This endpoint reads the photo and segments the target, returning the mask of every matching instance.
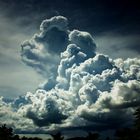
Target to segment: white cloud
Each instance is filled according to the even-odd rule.
[[[129,125],[132,123],[134,108],[140,105],[140,81],[140,59],[129,59],[125,60],[119,59],[114,60],[103,54],[95,53],[96,46],[92,37],[89,33],[76,30],[72,31],[68,31],[66,18],[59,16],[44,21],[41,25],[41,34],[34,37],[30,41],[23,44],[22,57],[23,55],[23,61],[34,68],[47,77],[47,85],[46,83],[40,86],[40,87],[45,89],[39,89],[34,93],[29,92],[23,99],[19,99],[23,104],[15,103],[18,106],[17,111],[20,115],[25,117],[33,123],[30,127],[34,125],[38,128],[40,127],[44,130],[50,130],[76,127],[79,128],[86,128],[90,127],[97,128],[101,127],[106,129]],[[63,32],[66,36],[67,34],[66,44],[62,47],[59,38],[56,37]],[[55,43],[58,43],[59,47],[65,48],[65,52],[55,52],[55,49],[49,47],[53,46],[57,47]],[[48,43],[46,39],[49,37],[54,40],[54,44]],[[56,71],[51,71],[53,67]],[[118,117],[119,113],[123,114]],[[45,38],[46,43],[43,42]]]

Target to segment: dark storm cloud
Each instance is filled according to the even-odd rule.
[[[53,16],[62,15],[69,18],[69,25],[70,29],[77,28],[84,31],[85,30],[89,32],[98,37],[103,33],[113,32],[114,36],[120,35],[120,37],[130,35],[132,36],[131,42],[124,44],[118,48],[115,44],[110,48],[110,46],[103,46],[104,49],[100,50],[101,53],[105,53],[109,55],[113,58],[121,57],[126,58],[130,56],[133,57],[138,56],[139,48],[139,41],[135,42],[135,37],[136,33],[139,37],[140,23],[140,6],[137,1],[127,0],[113,0],[115,1],[109,0],[86,0],[88,1],[80,0],[71,0],[73,1],[63,0],[58,1],[56,0],[43,0],[39,1],[35,0],[26,0],[24,1],[20,0],[20,2],[17,0],[11,1],[13,0],[1,0],[0,3],[2,11],[6,11],[6,15],[8,18],[12,18],[18,21],[19,25],[23,27],[30,26],[29,30],[32,28],[37,30],[39,26],[43,19],[49,18]],[[111,50],[112,48],[116,48],[119,54],[112,54],[112,51],[105,51],[107,50]],[[65,34],[62,33],[58,40],[62,37],[67,38]],[[50,40],[55,47],[54,42]],[[127,53],[124,53],[126,49]],[[58,49],[60,53],[61,50]]]
[[[42,22],[40,26],[40,32],[39,34],[35,34],[31,40],[27,41],[26,41],[21,45],[22,49],[21,51],[22,61],[26,64],[32,67],[38,72],[47,78],[48,81],[42,85],[38,87],[47,90],[49,90],[55,86],[56,82],[55,80],[57,75],[57,68],[60,61],[60,53],[64,51],[67,47],[66,53],[70,53],[69,54],[71,58],[71,55],[78,55],[72,61],[70,65],[65,67],[65,69],[72,66],[73,62],[77,64],[81,62],[81,59],[85,60],[86,59],[95,55],[96,45],[94,41],[94,40],[90,34],[86,32],[82,32],[77,30],[73,30],[72,32],[69,31],[68,26],[68,22],[66,18],[61,16],[57,16],[50,19],[47,19]],[[80,52],[81,49],[84,53]],[[65,54],[64,52],[64,56],[68,54]],[[65,63],[67,62],[63,62],[61,63]],[[66,46],[69,45],[68,47]],[[53,55],[54,57],[51,56]],[[65,60],[68,61],[70,60]]]
[[[88,57],[92,57],[94,54],[96,49],[96,45],[94,40],[90,34],[86,32],[82,32],[77,30],[75,30],[71,32],[69,36],[69,40],[70,40],[72,44],[77,44],[75,45],[80,46],[81,49],[87,54],[88,54]],[[91,50],[90,52],[88,51]]]
[[[23,23],[20,17],[21,25],[25,26],[29,24],[36,24],[46,17],[60,13],[69,17],[70,21],[70,31],[67,27],[68,23],[66,18],[61,16],[54,17],[43,21],[40,30],[40,34],[35,35],[32,39],[27,41],[22,44],[22,60],[28,65],[34,68],[46,78],[47,82],[39,86],[42,90],[38,90],[34,93],[27,93],[24,98],[19,98],[13,104],[5,103],[4,100],[0,100],[0,104],[2,108],[0,112],[1,117],[0,120],[5,123],[8,119],[10,125],[14,125],[19,129],[27,130],[31,131],[32,129],[36,130],[39,128],[43,131],[51,131],[56,129],[60,130],[64,128],[69,129],[81,129],[85,128],[95,130],[95,126],[100,129],[110,129],[125,126],[130,126],[132,121],[132,115],[136,107],[140,105],[140,97],[139,93],[140,87],[140,61],[138,58],[125,60],[121,59],[113,59],[103,54],[96,53],[96,45],[90,33],[77,30],[71,30],[72,28],[77,26],[82,30],[93,31],[97,34],[104,31],[113,30],[118,33],[122,32],[126,34],[132,32],[132,28],[135,33],[139,26],[137,21],[139,13],[137,9],[137,5],[126,5],[131,2],[127,1],[123,3],[119,1],[111,3],[111,1],[101,3],[97,1],[92,2],[90,1],[85,2],[83,1],[59,1],[47,2],[43,0],[39,2],[35,0],[21,2],[17,7],[18,1],[1,1],[2,4],[7,6],[8,2],[12,3],[10,9],[12,19],[17,12],[17,18],[21,16],[28,21]],[[123,114],[121,118],[116,115],[121,113]],[[4,114],[4,109],[8,110],[6,114]],[[13,109],[14,104],[17,108]],[[38,13],[42,16],[39,18]],[[28,18],[24,16],[28,14]],[[46,16],[43,15],[46,11]],[[109,40],[106,44],[107,44],[111,41]]]
[[[60,124],[63,122],[61,121],[65,119],[68,117],[60,113],[58,109],[54,109],[54,106],[50,106],[50,114],[49,116],[47,112],[47,114],[44,114],[39,118],[36,116],[37,115],[32,112],[28,111],[26,115],[26,117],[32,120],[33,120],[34,124],[40,127],[46,126],[50,126],[48,125],[53,123],[56,124]],[[53,111],[52,109],[53,107]]]
[[[36,69],[37,67],[47,78],[47,83],[40,85],[40,89],[37,89],[35,93],[28,92],[24,97],[20,97],[13,102],[15,103],[7,103],[1,98],[0,103],[2,107],[0,114],[2,116],[1,119],[4,123],[5,116],[8,119],[13,112],[12,119],[9,123],[11,125],[15,124],[18,129],[22,128],[23,123],[25,123],[23,129],[31,131],[32,127],[36,131],[39,127],[44,131],[50,131],[67,129],[88,130],[92,129],[92,130],[112,129],[127,126],[131,126],[133,118],[133,114],[136,107],[140,105],[140,61],[138,58],[128,59],[124,60],[120,58],[114,60],[103,54],[96,53],[96,45],[93,38],[90,33],[77,30],[68,31],[68,22],[66,18],[61,16],[57,16],[43,21],[41,25],[41,33],[36,35],[30,40],[23,43],[21,52],[23,61]],[[50,37],[54,38],[54,44],[59,42],[57,36],[55,36],[54,28],[57,29],[56,34],[57,35],[58,31],[62,31],[67,34],[67,45],[64,52],[57,52],[53,49],[49,50],[52,44],[47,42],[47,38]],[[54,61],[58,61],[55,64],[56,72],[48,71],[48,66],[54,65]],[[53,35],[46,38],[46,34],[51,31],[54,33]],[[60,43],[57,47],[65,47]],[[39,65],[43,66],[45,69],[40,69]],[[19,120],[18,117],[22,119],[16,123],[15,120]],[[2,113],[7,109],[7,114]],[[56,54],[60,57],[54,57],[54,54]],[[118,117],[117,113],[122,115]],[[54,75],[55,78],[50,77]],[[43,43],[45,39],[46,43]]]
[[[34,27],[37,31],[39,25],[44,19],[49,18],[53,16],[62,15],[69,18],[69,25],[70,29],[77,28],[84,31],[85,30],[91,33],[96,36],[100,37],[100,34],[103,33],[113,32],[116,37],[118,33],[121,37],[124,36],[131,35],[132,37],[130,44],[132,44],[131,46],[127,43],[119,47],[121,48],[116,47],[112,46],[112,47],[117,49],[118,55],[113,54],[109,51],[105,51],[110,48],[110,46],[103,46],[104,49],[100,50],[101,53],[105,52],[106,54],[116,56],[112,58],[121,57],[126,58],[130,56],[133,57],[138,56],[139,48],[139,41],[136,43],[134,38],[136,34],[140,34],[139,32],[140,28],[139,23],[140,25],[140,6],[137,1],[127,0],[122,0],[124,1],[118,0],[113,1],[111,0],[86,0],[88,1],[80,0],[74,0],[70,1],[64,0],[56,1],[58,0],[43,0],[39,1],[35,0],[26,0],[24,1],[20,0],[20,2],[17,0],[11,1],[13,0],[0,0],[2,11],[6,11],[6,15],[8,18],[12,18],[18,21],[19,25],[23,27],[30,26],[29,30]],[[68,38],[62,32],[61,37]],[[121,51],[121,49],[125,49],[125,50]],[[53,44],[54,42],[50,40]],[[126,50],[127,52],[126,54],[125,51]]]
[[[67,19],[61,16],[57,16],[59,17],[54,17],[50,19],[47,19],[42,22],[40,26],[40,32],[39,34],[35,34],[33,38],[31,40],[27,41],[26,41],[21,45],[22,49],[21,53],[22,59],[23,62],[32,67],[39,73],[46,77],[47,77],[49,82],[52,81],[51,86],[48,82],[44,83],[44,84],[42,87],[47,90],[53,88],[53,87],[55,84],[55,82],[53,82],[56,76],[57,66],[60,60],[60,52],[64,51],[69,41],[68,36],[68,34]],[[53,54],[53,58],[52,56]]]
[[[56,68],[55,79],[52,80],[49,76],[48,83],[41,86],[45,89],[39,89],[34,93],[27,93],[24,98],[20,98],[15,101],[15,104],[12,104],[9,108],[11,111],[13,106],[17,106],[17,111],[19,115],[24,116],[22,119],[29,123],[30,128],[34,126],[35,127],[43,127],[43,129],[50,131],[56,130],[60,130],[64,128],[69,129],[69,128],[82,129],[86,128],[95,130],[95,125],[100,131],[100,127],[107,129],[111,129],[126,126],[131,126],[133,118],[132,115],[136,107],[140,105],[140,93],[139,95],[140,87],[140,66],[140,60],[137,58],[124,60],[119,58],[114,60],[103,54],[96,53],[96,45],[91,35],[87,32],[79,31],[77,30],[69,31],[67,27],[67,19],[61,16],[57,16],[50,19],[44,20],[41,26],[41,33],[33,37],[29,42],[25,42],[22,47],[22,57],[26,57],[26,63],[29,61],[34,64],[30,66],[33,66],[37,63],[43,63],[44,66],[53,61],[47,62],[48,57],[41,57],[46,55],[47,53],[52,55],[57,52],[49,52],[48,49],[52,45],[46,43],[40,39],[38,44],[37,36],[43,38],[45,34],[55,28],[65,32],[68,36],[66,49],[59,57],[59,63]],[[32,55],[28,54],[27,51],[31,51],[37,57],[31,57]],[[45,71],[40,69],[42,73],[42,71],[47,74],[47,66]],[[116,115],[121,113],[123,114],[120,118]],[[39,58],[45,58],[43,62],[42,59],[36,59]],[[61,47],[60,43],[57,47]],[[18,123],[19,127],[22,124]],[[45,39],[47,43],[47,38],[45,38]],[[59,52],[56,53],[59,55]]]

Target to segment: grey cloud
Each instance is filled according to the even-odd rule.
[[[40,27],[40,34],[35,34],[33,38],[31,40],[27,41],[26,41],[21,45],[22,47],[22,51],[21,53],[22,59],[26,64],[35,68],[37,72],[38,72],[44,75],[45,77],[54,76],[56,76],[52,74],[55,73],[56,69],[57,66],[60,59],[59,55],[61,54],[59,53],[65,49],[68,42],[67,20],[67,19],[61,16],[57,16],[59,17],[55,17],[43,21]],[[52,57],[52,53],[53,55],[55,57]],[[53,71],[55,72],[50,72]]]
[[[90,57],[93,57],[96,49],[96,45],[94,40],[92,36],[87,32],[77,31],[79,30],[74,30],[69,34],[69,38],[72,43],[78,45],[76,46],[80,46],[80,47],[86,54],[87,55]]]
[[[140,97],[139,93],[140,89],[140,61],[138,58],[122,60],[124,59],[112,59],[108,56],[96,52],[96,47],[93,37],[88,33],[75,30],[71,31],[68,31],[66,18],[59,16],[44,21],[41,26],[41,33],[27,42],[23,44],[22,56],[25,63],[33,67],[46,77],[45,83],[41,84],[35,93],[27,93],[24,98],[18,99],[22,101],[22,105],[15,101],[17,106],[16,110],[28,123],[29,128],[35,127],[36,128],[42,127],[43,131],[51,131],[57,129],[82,128],[87,128],[96,129],[93,127],[109,129],[125,126],[131,126],[133,118],[132,115],[136,107],[140,105]],[[53,31],[53,38],[56,32],[54,28],[67,34],[68,38],[66,47],[64,52],[58,53],[51,53],[49,50],[50,44],[44,43],[39,37],[45,38],[44,37],[49,31]],[[121,112],[122,116],[118,116]],[[54,41],[58,42],[54,38]],[[46,41],[49,36],[47,36]],[[19,127],[21,125],[20,121]]]
[[[23,117],[23,116],[17,109],[12,107],[11,104],[12,103],[7,103],[3,101],[3,97],[0,97],[0,122],[1,122],[0,124],[6,124],[11,127],[15,128],[15,132],[17,130],[21,130],[21,128],[24,132],[24,130],[28,131],[26,130],[32,130],[33,126],[33,123],[28,119]],[[34,128],[36,129],[35,125]]]
[[[56,81],[54,78],[55,77],[50,77],[50,79],[49,77],[47,81],[45,81],[38,86],[38,89],[43,89],[47,91],[48,91],[54,88],[57,82]]]
[[[19,96],[18,98],[14,99],[14,100],[11,105],[13,108],[17,108],[17,109],[24,105],[28,104],[29,103],[29,99],[28,101],[25,96]]]
[[[73,66],[73,62],[71,66],[71,57],[68,57],[73,55],[69,55],[66,50],[63,55],[62,53],[63,59],[68,59],[67,64],[70,64],[70,67],[60,62],[62,66],[65,65],[62,69],[64,73],[69,69],[69,78],[66,78],[68,76],[63,74],[62,75],[58,75],[60,79],[58,79],[56,86],[54,90],[46,91],[42,91],[45,92],[43,96],[38,94],[38,92],[35,93],[34,98],[44,98],[48,99],[51,98],[55,99],[58,107],[60,107],[64,114],[69,117],[65,118],[56,128],[70,127],[70,128],[74,126],[78,128],[81,127],[81,128],[90,126],[96,124],[97,127],[102,127],[110,129],[115,128],[126,126],[131,126],[133,117],[132,115],[134,111],[135,107],[140,106],[139,93],[139,84],[138,77],[134,77],[135,80],[132,80],[129,76],[129,74],[133,74],[135,71],[131,71],[130,67],[134,65],[137,69],[139,65],[139,59],[129,59],[123,62],[121,59],[115,60],[110,59],[106,56],[99,54],[94,57],[95,58],[90,58],[78,64]],[[33,106],[34,105],[34,101],[30,104],[32,107],[30,108],[44,108],[47,103],[43,103],[43,100],[40,106],[40,100],[34,100],[39,103],[37,106]],[[34,114],[34,118],[30,117],[36,125],[40,125],[39,120],[41,124],[42,120],[35,118],[39,115]],[[66,82],[68,87],[67,89],[60,86]],[[124,114],[120,117],[117,117],[118,112]],[[74,52],[74,56],[76,56],[80,48],[76,53]],[[46,116],[50,116],[50,114],[46,112]],[[67,80],[69,81],[65,81],[61,80],[61,78]],[[52,122],[52,124],[55,123],[57,124],[59,122]],[[47,110],[45,108],[44,112]]]
[[[40,127],[47,126],[49,126],[51,124],[60,124],[63,120],[67,118],[67,116],[61,108],[62,107],[61,102],[63,102],[63,100],[59,98],[60,99],[56,99],[58,98],[55,92],[46,93],[46,92],[42,90],[38,90],[35,95],[31,93],[28,93],[26,96],[26,101],[28,101],[28,103],[21,106],[20,110],[24,115],[26,117],[32,120],[33,120],[34,124]]]
[[[84,56],[88,58],[95,55],[95,52],[96,46],[92,37],[89,33],[76,30],[70,32],[68,29],[68,22],[66,18],[61,16],[57,16],[55,17],[50,18],[52,19],[47,19],[42,22],[40,26],[40,32],[39,34],[35,34],[33,38],[31,40],[27,41],[26,41],[21,45],[22,49],[21,53],[22,59],[23,62],[32,67],[39,73],[46,77],[49,80],[54,82],[51,84],[47,82],[45,84],[43,87],[47,90],[53,88],[55,83],[57,83],[52,79],[56,79],[57,73],[57,67],[59,64],[61,58],[60,57],[60,53],[64,51],[67,48],[67,49],[64,55],[67,53],[71,54],[71,55],[76,58],[70,58],[78,61],[74,63],[79,63],[85,60]],[[70,50],[73,51],[72,48],[77,48],[78,53],[79,52],[77,57],[74,56],[73,52],[69,52]],[[79,46],[80,50],[78,52],[78,48]],[[71,47],[75,45],[77,46],[75,47]],[[87,51],[91,49],[93,51]],[[89,54],[86,52],[90,52]],[[53,55],[54,57],[51,56]]]
[[[46,32],[51,29],[55,27],[62,31],[67,31],[68,29],[68,23],[67,18],[66,18],[62,16],[55,16],[57,17],[53,17],[50,19],[44,20],[40,26],[40,30],[44,32]]]
[[[116,129],[124,127],[130,127],[132,125],[133,115],[132,117],[133,112],[132,111],[128,109],[124,111],[123,109],[118,110],[120,109],[114,110],[112,108],[111,112],[89,112],[85,111],[87,112],[82,112],[80,116],[85,119],[91,122],[92,124],[93,122],[93,127],[94,125],[93,121],[94,122],[96,122],[95,126],[97,127],[97,130],[100,129],[98,130],[102,129],[102,128],[99,127],[102,127],[103,125],[103,129],[103,130],[112,129]],[[118,117],[118,114],[122,114],[121,116],[119,115]],[[95,129],[96,131],[96,128],[94,128]]]
[[[108,96],[108,94],[105,94],[103,96],[105,95],[105,97],[103,97],[103,102],[101,100],[101,105],[102,105],[106,108],[125,108],[138,106],[140,102],[139,95],[140,86],[139,88],[139,82],[135,81],[130,81],[127,83],[122,83],[118,81],[114,84],[114,86],[111,92],[115,94],[114,95],[113,97],[111,93],[110,95],[112,96]],[[118,98],[115,98],[116,97]]]
[[[26,115],[26,117],[32,120],[33,120],[34,124],[40,127],[47,126],[49,126],[49,124],[59,124],[63,122],[61,121],[65,119],[68,117],[60,113],[59,112],[58,110],[54,110],[53,112],[52,110],[50,114],[48,114],[44,115],[43,113],[44,116],[41,116],[41,118],[36,117],[36,113],[35,115],[34,112],[32,112],[28,111]]]
[[[30,118],[36,125],[41,126],[49,125],[48,129],[54,128],[53,125],[55,122],[55,128],[70,127],[77,127],[90,126],[96,124],[96,126],[108,126],[108,128],[113,128],[113,124],[119,127],[131,124],[132,120],[132,115],[134,111],[135,107],[140,106],[139,97],[139,79],[140,75],[139,73],[140,69],[139,68],[140,60],[135,58],[136,59],[129,59],[125,60],[121,59],[116,59],[114,60],[103,54],[95,53],[96,47],[94,40],[90,34],[86,32],[82,32],[77,30],[68,31],[67,24],[67,20],[63,17],[58,16],[44,21],[41,26],[42,34],[41,32],[40,36],[44,37],[46,33],[54,28],[54,27],[66,32],[68,36],[67,46],[65,51],[60,54],[59,59],[59,63],[56,68],[57,73],[55,73],[55,80],[51,80],[54,78],[48,78],[47,84],[42,85],[45,90],[40,91],[42,92],[41,94],[39,90],[33,95],[32,93],[29,97],[31,101],[30,103],[23,106],[26,117]],[[33,52],[37,57],[42,56],[42,54],[46,55],[50,51],[35,53],[34,49],[38,49],[35,43],[39,40],[33,40],[33,45],[29,47],[29,51]],[[47,104],[49,104],[50,100],[54,102],[51,112],[48,111]],[[33,61],[43,62],[38,59],[30,54],[29,55]],[[123,116],[118,119],[115,115],[119,113],[123,113]],[[58,119],[54,117],[53,119],[49,117],[57,115]],[[131,120],[129,124],[127,122],[128,118]],[[25,57],[27,57],[27,53],[25,53]],[[43,44],[43,47],[48,47]],[[47,62],[42,65],[48,64]],[[44,63],[46,59],[47,60],[45,56]],[[56,124],[60,123],[59,126]],[[26,44],[25,48],[28,46]]]
[[[140,60],[137,58],[135,58],[131,59],[129,58],[124,61],[123,59],[118,59],[114,60],[115,64],[117,65],[117,68],[118,66],[123,73],[122,72],[121,76],[123,79],[123,80],[127,82],[129,80],[133,80],[137,79],[139,82],[140,78]]]
[[[138,81],[129,81],[128,83],[124,83],[119,81],[116,81],[111,91],[109,92],[103,92],[99,97],[93,106],[87,107],[88,106],[83,106],[79,107],[79,110],[77,110],[81,117],[82,117],[92,122],[96,122],[105,124],[114,125],[114,129],[116,127],[128,126],[131,124],[132,124],[134,108],[140,105],[140,97],[139,92],[140,88],[139,84],[140,84]],[[123,114],[120,116],[116,115],[118,114]]]
[[[60,65],[58,67],[58,77],[57,75],[58,86],[61,86],[61,88],[64,87],[62,88],[67,88],[70,82],[70,74],[71,68],[79,65],[87,58],[87,55],[85,53],[81,52],[81,49],[74,44],[69,44],[66,50],[67,51],[65,51],[61,54],[61,58]],[[62,84],[58,81],[63,81]]]
[[[139,49],[140,43],[139,38],[140,38],[139,34],[125,35],[120,34],[118,33],[114,34],[112,31],[112,33],[110,32],[107,32],[103,33],[97,36],[95,36],[95,38],[98,48],[97,46],[97,51],[99,51],[101,53],[109,55],[111,58],[115,58],[115,59],[119,57],[126,59],[131,57],[131,58],[135,57],[139,58]]]

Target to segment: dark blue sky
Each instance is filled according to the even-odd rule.
[[[85,0],[87,1],[81,0],[39,0],[41,1],[35,0],[23,0],[25,1],[19,0],[1,0],[0,3],[1,13],[5,12],[4,13],[4,17],[5,16],[10,19],[17,21],[19,25],[23,28],[30,27],[29,30],[37,30],[42,20],[58,15],[63,15],[69,19],[69,28],[71,29],[76,28],[85,31],[87,31],[94,35],[95,37],[104,35],[109,36],[113,36],[116,38],[121,36],[122,40],[127,40],[122,37],[128,37],[129,43],[124,45],[119,48],[114,44],[113,46],[116,50],[125,49],[133,52],[128,55],[134,57],[133,51],[137,52],[139,56],[140,50],[140,46],[139,48],[140,43],[137,38],[139,38],[140,30],[140,6],[137,0],[133,1],[134,0]],[[129,36],[132,40],[130,42]],[[103,45],[100,42],[99,45]],[[128,58],[125,55],[124,58]]]
[[[123,34],[138,33],[139,33],[140,13],[140,6],[136,0],[135,1],[129,0],[85,0],[87,1],[81,0],[39,0],[41,1],[35,0],[1,0],[1,7],[7,12],[7,16],[10,18],[22,18],[24,17],[23,25],[27,26],[29,24],[37,24],[39,25],[42,20],[46,18],[49,18],[56,15],[62,15],[67,17],[70,21],[70,27],[74,28],[77,27],[81,29],[82,30],[86,30],[90,32],[98,33],[115,30],[115,31]]]

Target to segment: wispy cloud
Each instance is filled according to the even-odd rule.
[[[124,35],[119,33],[111,32],[106,32],[99,35],[100,36],[95,36],[95,39],[98,47],[97,48],[99,52],[109,55],[112,58],[116,58],[120,57],[126,59],[130,57],[132,58],[137,57],[139,58],[140,50],[140,40],[139,42],[140,35],[138,34],[124,34]]]
[[[21,50],[20,45],[23,39],[30,37],[30,34],[27,34],[24,29],[21,28],[17,21],[13,21],[8,18],[1,13],[0,18],[1,19],[0,26],[1,33],[0,36],[0,68],[1,66],[0,73],[1,77],[0,78],[0,95],[2,95],[9,98],[10,97],[14,98],[18,96],[26,93],[28,88],[33,91],[36,86],[40,83],[40,79],[42,81],[43,79],[33,71],[29,68],[24,65],[21,61],[20,55],[19,55]],[[28,29],[29,28],[25,29],[28,30]]]

